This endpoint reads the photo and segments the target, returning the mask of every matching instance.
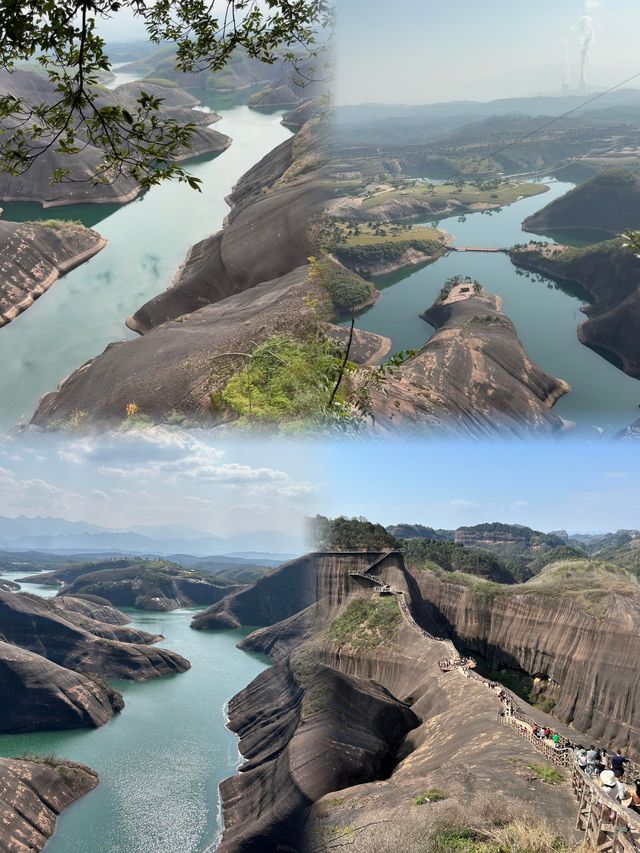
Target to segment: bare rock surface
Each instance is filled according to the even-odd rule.
[[[94,184],[90,180],[102,163],[104,153],[94,145],[85,145],[79,154],[68,155],[57,153],[53,147],[44,155],[36,159],[30,169],[20,175],[0,174],[0,201],[36,201],[46,207],[80,203],[123,203],[133,200],[141,191],[140,185],[133,178],[121,174],[112,183]],[[229,137],[205,126],[215,121],[217,117],[191,109],[198,101],[179,88],[134,82],[100,93],[95,102],[101,106],[121,104],[133,109],[136,98],[142,89],[164,100],[160,113],[161,118],[173,118],[182,123],[193,122],[199,125],[193,138],[193,148],[181,152],[181,160],[207,153],[220,153],[232,143]],[[46,76],[26,70],[17,70],[11,73],[3,70],[0,74],[0,95],[8,94],[25,99],[32,104],[53,103],[58,95]],[[51,183],[51,176],[56,169],[70,169],[69,180]]]
[[[459,613],[469,613],[470,633],[492,632],[480,645],[495,656],[516,657],[522,646],[539,659],[525,662],[533,668],[558,665],[560,670],[576,659],[575,683],[582,682],[585,691],[573,699],[584,705],[573,724],[589,723],[582,711],[595,705],[587,699],[588,686],[601,683],[616,705],[606,705],[607,729],[591,727],[591,733],[624,740],[624,725],[614,725],[637,701],[625,688],[617,691],[607,672],[609,662],[592,647],[572,659],[589,620],[575,594],[552,596],[527,595],[530,609],[520,615],[521,597],[509,591],[480,608],[469,603],[471,592],[428,571],[408,571],[399,552],[314,553],[283,566],[211,609],[199,628],[261,623],[265,626],[244,639],[243,648],[269,653],[276,662],[230,702],[230,727],[240,735],[240,748],[245,760],[238,775],[222,784],[225,831],[220,849],[226,853],[280,848],[301,853],[314,850],[341,827],[349,827],[355,850],[391,849],[396,838],[406,851],[418,851],[426,829],[449,808],[464,810],[487,790],[501,807],[531,810],[571,843],[576,809],[568,772],[554,785],[546,784],[535,769],[545,762],[530,743],[500,723],[498,694],[485,681],[466,677],[461,669],[442,671],[438,662],[459,655],[446,633],[459,639],[453,624]],[[628,682],[632,677],[622,662],[635,660],[638,652],[631,648],[637,618],[614,595],[608,598],[600,633],[607,636],[611,619],[626,625],[627,637],[612,629],[608,655],[615,654]],[[385,634],[357,623],[353,606],[359,602],[366,609],[385,607]],[[416,799],[437,788],[447,803],[430,803],[419,814]],[[582,659],[593,658],[593,668],[583,670]],[[546,609],[548,629],[543,628],[539,617]],[[289,602],[288,590],[298,589],[297,599]],[[534,650],[533,636],[540,637],[541,651]],[[554,630],[566,622],[565,635]]]
[[[42,850],[53,833],[58,816],[78,799],[95,788],[98,783],[98,776],[94,771],[83,765],[61,760],[43,761],[0,758],[0,849],[5,853],[33,853]]]
[[[92,727],[98,727],[109,721],[114,713],[122,709],[124,704],[121,696],[107,685],[54,663],[42,656],[5,642],[0,642],[0,692],[3,698],[0,708],[0,732],[8,733]]]
[[[186,671],[190,665],[188,661],[174,652],[139,642],[125,642],[115,639],[99,637],[58,614],[45,600],[40,601],[19,594],[0,592],[0,639],[40,655],[61,666],[83,673],[94,673],[105,678],[122,678],[142,681],[151,678]],[[105,631],[111,627],[115,631],[118,627],[104,625]]]
[[[524,584],[512,587],[508,594],[483,597],[467,587],[440,580],[427,571],[417,575],[425,603],[423,608],[458,645],[483,657],[494,671],[505,668],[537,678],[544,686],[544,696],[555,702],[554,716],[596,740],[621,746],[636,757],[640,756],[637,733],[640,728],[640,685],[634,673],[640,647],[636,626],[640,618],[640,590],[616,590],[613,573],[609,583],[611,594],[606,596],[606,578],[603,592],[595,599],[596,605],[587,609],[576,599],[544,585],[545,577],[554,567],[548,567],[541,575]],[[574,578],[578,585],[581,569],[576,567]]]
[[[34,223],[17,223],[0,219],[0,326],[9,322],[26,309],[62,275],[90,258],[103,248],[107,241],[96,232],[76,223],[63,223],[47,226]]]
[[[110,345],[101,355],[79,368],[53,392],[42,398],[32,422],[42,427],[63,423],[75,411],[87,412],[87,428],[107,428],[123,421],[127,404],[134,401],[146,416],[163,419],[171,412],[216,425],[218,416],[210,396],[222,388],[232,373],[245,365],[240,356],[231,357],[230,353],[247,353],[274,334],[287,333],[297,338],[318,327],[316,304],[328,305],[328,298],[308,281],[308,258],[314,254],[314,242],[309,226],[329,191],[313,169],[317,155],[314,141],[305,127],[296,137],[276,148],[241,178],[228,199],[232,207],[223,230],[193,247],[168,290],[147,302],[127,323],[142,335],[140,339]]]
[[[562,429],[563,421],[551,411],[555,402],[571,389],[567,383],[545,373],[528,356],[511,321],[502,311],[499,298],[485,291],[475,292],[462,282],[421,316],[438,330],[422,349],[399,368],[387,385],[385,394],[374,394],[373,410],[376,430],[391,432],[411,430],[432,432],[447,431],[457,434],[484,437],[498,434],[520,436],[535,433],[549,433]]]

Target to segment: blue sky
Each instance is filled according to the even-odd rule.
[[[234,535],[249,531],[272,530],[288,533],[295,538],[302,534],[305,515],[314,510],[319,498],[315,463],[303,446],[275,441],[222,442],[203,431],[185,432],[159,427],[144,431],[106,434],[95,438],[54,435],[27,434],[0,439],[0,515],[52,516],[110,527],[128,528],[134,525],[183,525],[215,535]]]
[[[338,0],[338,102],[423,103],[463,99],[489,100],[495,98],[561,91],[566,62],[570,85],[578,84],[582,40],[590,33],[586,82],[593,87],[609,87],[640,70],[636,39],[640,30],[640,3],[636,0],[492,0],[483,4],[473,0],[448,0],[445,4],[428,0]]]
[[[269,529],[300,538],[306,514],[365,516],[382,523],[415,522],[438,527],[453,527],[493,520],[525,524],[539,529],[595,532],[626,527],[640,528],[640,448],[629,443],[572,441],[540,442],[489,442],[396,440],[319,442],[284,440],[223,442],[201,431],[187,433],[160,427],[141,432],[108,434],[95,438],[67,436],[18,435],[0,440],[0,515],[43,515],[125,529],[135,525],[180,525],[222,536]]]
[[[616,530],[620,528],[640,528],[640,448],[627,443],[594,443],[563,441],[551,443],[386,441],[366,443],[342,443],[327,447],[324,470],[332,470],[331,482],[318,498],[326,515],[363,515],[380,523],[415,522],[436,527],[454,528],[460,525],[492,521],[525,524],[541,530],[567,529],[571,532]]]

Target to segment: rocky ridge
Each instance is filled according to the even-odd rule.
[[[58,816],[78,799],[95,788],[98,783],[98,775],[86,766],[58,759],[14,759],[0,758],[0,848],[7,853],[36,853],[43,849],[53,834]]]
[[[36,223],[16,223],[0,219],[0,326],[5,325],[25,310],[61,276],[90,258],[104,248],[107,242],[101,235],[78,224],[61,222],[43,226]]]
[[[438,330],[422,349],[398,368],[384,394],[374,394],[373,407],[375,429],[382,432],[396,432],[400,430],[441,431],[480,437],[497,434],[520,435],[555,432],[563,428],[563,421],[551,411],[555,402],[571,389],[566,382],[548,375],[533,363],[526,353],[513,324],[502,311],[498,297],[460,282],[421,316]]]
[[[357,833],[389,831],[388,839],[403,832],[414,796],[437,782],[449,798],[467,802],[474,792],[497,783],[502,790],[555,818],[561,831],[571,832],[565,816],[575,809],[569,785],[547,791],[542,783],[533,784],[525,763],[535,759],[533,749],[496,721],[497,702],[481,682],[469,682],[458,674],[441,672],[438,661],[456,654],[451,642],[435,639],[428,632],[437,628],[433,618],[422,612],[420,588],[397,552],[366,554],[362,552],[324,552],[305,556],[298,565],[304,595],[289,608],[285,601],[272,611],[281,586],[289,589],[297,564],[285,564],[281,578],[277,570],[246,591],[217,606],[209,626],[226,627],[230,618],[269,619],[266,626],[243,640],[243,647],[270,653],[275,663],[230,703],[230,727],[240,734],[240,749],[246,759],[237,776],[221,784],[225,829],[220,849],[226,853],[264,850],[266,844],[296,851],[311,851],[334,825],[347,825]],[[374,828],[384,807],[384,830]],[[360,622],[353,615],[359,612],[366,614]],[[508,782],[503,769],[509,765]]]

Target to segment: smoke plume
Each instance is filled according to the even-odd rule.
[[[594,44],[596,35],[595,24],[595,15],[601,4],[601,0],[585,0],[585,14],[579,19],[580,49],[580,87],[582,91],[586,91],[586,76],[588,63],[592,46]]]

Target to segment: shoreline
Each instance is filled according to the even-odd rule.
[[[34,304],[34,302],[50,289],[53,284],[69,272],[96,255],[108,244],[108,240],[101,236],[95,245],[76,255],[54,268],[48,276],[34,287],[30,291],[25,297],[13,306],[0,314],[0,328],[7,325]]]

